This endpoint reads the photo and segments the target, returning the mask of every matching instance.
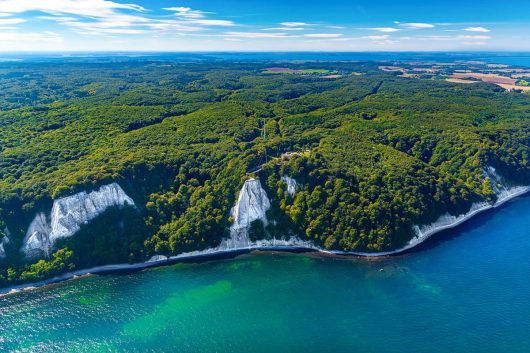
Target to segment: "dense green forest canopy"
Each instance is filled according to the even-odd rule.
[[[411,225],[429,223],[447,211],[455,215],[468,210],[472,202],[496,198],[483,169],[491,165],[514,184],[530,183],[530,94],[509,93],[492,84],[461,85],[442,81],[407,78],[378,69],[379,63],[361,62],[255,63],[222,61],[184,62],[164,61],[9,63],[0,63],[0,233],[7,226],[12,234],[7,259],[0,261],[0,282],[42,278],[69,268],[114,262],[144,260],[154,254],[174,254],[218,245],[230,226],[229,211],[248,172],[263,162],[266,149],[270,161],[257,173],[273,204],[269,216],[278,221],[275,227],[255,231],[262,235],[280,237],[294,233],[322,247],[346,251],[380,251],[398,248],[412,238]],[[37,210],[50,209],[53,199],[96,187],[116,180],[137,203],[138,210],[110,210],[73,238],[62,241],[59,251],[50,259],[27,265],[18,252],[27,227]],[[284,174],[295,178],[304,188],[291,197],[281,179]],[[269,73],[268,68],[282,66],[302,73]],[[278,158],[285,152],[298,152],[289,159]],[[265,124],[268,137],[264,140],[261,133]]]

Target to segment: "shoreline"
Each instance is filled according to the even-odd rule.
[[[400,254],[410,250],[421,244],[436,234],[459,226],[481,213],[499,207],[512,200],[530,192],[530,186],[515,187],[514,192],[498,199],[494,204],[486,203],[464,215],[455,217],[454,222],[434,228],[410,240],[408,244],[401,248],[392,251],[372,253],[360,252],[349,252],[325,250],[313,245],[308,241],[298,239],[299,245],[295,241],[292,245],[266,245],[263,241],[247,247],[228,249],[209,249],[176,255],[171,257],[132,264],[115,264],[98,266],[66,273],[52,278],[27,284],[22,284],[4,288],[0,288],[0,298],[26,291],[30,291],[66,281],[92,275],[117,273],[131,271],[136,271],[179,263],[211,260],[235,257],[239,255],[246,254],[256,251],[269,251],[292,252],[312,252],[323,255],[340,256],[353,256],[361,258],[373,258],[389,256]],[[282,241],[285,244],[289,241]]]

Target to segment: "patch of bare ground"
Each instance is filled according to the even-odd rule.
[[[517,80],[509,77],[503,76],[496,74],[490,74],[471,72],[457,72],[452,74],[452,78],[461,79],[472,78],[479,79],[485,82],[493,83],[498,84],[515,85]]]
[[[507,90],[512,91],[516,91],[518,90],[526,92],[530,91],[530,86],[521,86],[506,84],[498,84],[498,85]]]
[[[440,71],[440,69],[434,68],[427,68],[419,67],[415,67],[411,69],[413,70],[412,71],[418,72],[431,73],[436,73]]]
[[[462,79],[454,78],[449,78],[445,80],[448,82],[457,83],[470,84],[478,82],[479,81],[474,81]]]
[[[478,79],[477,75],[491,75],[501,77],[507,80],[497,80],[496,78],[489,76],[485,79],[481,77],[480,79],[485,82],[493,83],[509,91],[517,91],[517,90],[521,91],[526,92],[530,91],[530,86],[521,86],[515,85],[516,80],[492,74],[475,74],[472,76],[467,73],[465,74],[455,74],[450,78],[446,79],[446,81],[454,83],[469,84],[480,82],[481,81],[467,80],[466,78],[470,77]],[[508,83],[498,82],[499,81],[509,82]]]
[[[274,73],[301,73],[304,71],[300,70],[296,70],[288,68],[282,67],[269,67],[271,68],[267,68],[266,71]]]
[[[383,71],[388,72],[402,72],[403,74],[407,73],[407,70],[403,68],[396,66],[379,66],[378,68]]]

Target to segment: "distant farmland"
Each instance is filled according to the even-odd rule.
[[[283,67],[270,67],[272,68],[268,68],[262,73],[271,74],[297,74],[301,75],[320,74],[335,74],[338,72],[325,69],[301,69],[297,70]]]
[[[448,81],[452,82],[465,83],[469,83],[478,82],[476,80],[482,80],[480,81],[496,84],[499,86],[508,90],[515,90],[530,91],[530,86],[524,86],[516,85],[518,80],[516,79],[496,74],[485,73],[467,72],[455,72],[452,76]]]

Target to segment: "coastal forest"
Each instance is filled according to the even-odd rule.
[[[0,260],[0,285],[43,279],[73,269],[112,263],[144,261],[157,254],[169,256],[216,246],[226,237],[231,223],[230,210],[244,181],[251,177],[259,179],[271,200],[268,225],[253,224],[250,236],[283,238],[294,234],[325,249],[370,252],[387,251],[401,247],[411,239],[413,225],[430,223],[446,212],[455,215],[466,213],[474,202],[495,200],[495,187],[484,171],[491,166],[513,185],[530,185],[530,94],[507,91],[491,83],[458,84],[435,79],[418,79],[380,70],[377,62],[238,62],[227,60],[175,60],[168,59],[7,62],[0,63],[0,240],[10,229],[5,258]],[[29,224],[38,211],[50,209],[54,200],[116,181],[135,201],[136,208],[112,208],[83,228],[73,237],[59,241],[50,257],[38,261],[24,258],[19,251]],[[282,176],[294,178],[300,186],[296,193],[290,195]]]

